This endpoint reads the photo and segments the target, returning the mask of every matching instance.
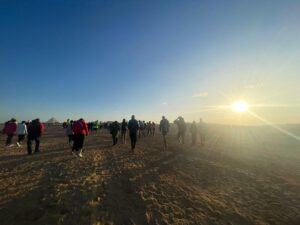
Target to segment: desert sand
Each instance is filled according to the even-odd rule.
[[[221,224],[243,225],[254,224],[262,225],[267,224],[300,225],[300,142],[269,127],[250,127],[209,125],[206,144],[203,148],[198,144],[192,147],[189,132],[185,144],[177,144],[176,139],[176,128],[172,129],[168,137],[169,147],[167,151],[162,151],[162,138],[157,131],[155,137],[145,137],[138,140],[136,153],[131,155],[129,142],[112,147],[111,137],[106,129],[87,136],[83,158],[76,157],[71,154],[64,131],[61,126],[47,126],[41,142],[41,153],[27,157],[25,144],[21,147],[4,148],[5,137],[1,135],[0,160],[0,225],[66,224],[91,225],[102,224]],[[300,136],[300,126],[289,126],[285,128]]]

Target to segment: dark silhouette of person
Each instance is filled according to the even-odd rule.
[[[137,138],[137,133],[139,130],[139,125],[137,120],[136,120],[134,115],[132,115],[131,119],[128,124],[129,134],[131,142],[131,148],[133,153],[135,148],[136,144]]]
[[[165,151],[167,149],[167,145],[166,136],[169,131],[169,121],[164,117],[166,116],[162,116],[162,120],[160,122],[159,129],[162,134],[163,138],[164,148]]]
[[[116,145],[118,140],[118,136],[120,129],[120,124],[116,121],[114,121],[114,122],[110,124],[110,132],[112,136],[113,141],[113,145]]]
[[[31,155],[32,153],[32,141],[35,141],[35,153],[36,153],[40,152],[39,148],[40,144],[40,137],[43,135],[44,131],[44,126],[40,121],[40,119],[35,119],[29,124],[28,128],[27,147],[28,155]]]
[[[124,118],[121,124],[121,133],[122,143],[125,144],[126,144],[126,134],[128,126],[128,124]]]
[[[179,116],[174,122],[177,126],[178,127],[178,131],[177,138],[178,142],[184,144],[185,140],[186,126],[186,124],[183,118],[184,117]]]

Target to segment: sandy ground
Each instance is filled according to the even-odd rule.
[[[162,139],[158,133],[153,137],[146,137],[138,140],[136,155],[129,154],[129,144],[122,144],[112,147],[110,135],[105,129],[86,138],[84,158],[78,158],[71,155],[64,132],[60,127],[47,126],[45,135],[42,140],[41,153],[27,157],[25,147],[3,148],[5,136],[1,136],[0,159],[0,225],[65,224],[193,224],[233,224],[237,225],[250,224],[282,224],[287,225],[300,224],[300,142],[270,128],[258,127],[254,128],[222,126],[209,126],[206,146],[191,146],[189,134],[185,145],[177,145],[174,129],[168,137],[169,151],[163,152],[161,147]],[[300,136],[300,126],[287,127]]]

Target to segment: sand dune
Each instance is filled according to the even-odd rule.
[[[300,224],[300,142],[271,128],[261,127],[239,127],[211,125],[208,131],[207,146],[190,146],[190,136],[184,145],[177,145],[174,128],[168,137],[169,149],[164,153],[161,148],[161,138],[158,133],[153,137],[146,137],[138,140],[136,155],[129,153],[129,145],[120,144],[112,148],[109,134],[106,130],[87,136],[84,158],[80,159],[71,155],[64,132],[60,127],[50,126],[46,127],[46,133],[42,140],[41,153],[37,155],[27,156],[25,147],[0,148],[0,223],[4,225],[23,224],[125,224],[254,224]],[[300,136],[300,127],[289,127]],[[4,143],[3,135],[0,143]]]

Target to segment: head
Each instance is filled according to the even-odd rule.
[[[135,119],[135,115],[133,115],[132,114],[131,119]]]
[[[16,119],[15,118],[11,118],[10,122],[11,121],[12,122],[16,122]]]
[[[125,118],[123,118],[123,122],[126,122]]]
[[[162,116],[163,121],[165,118],[165,116]]]
[[[194,121],[191,123],[196,124],[196,122]]]
[[[199,121],[201,124],[203,121],[201,117]]]
[[[40,122],[40,120],[41,119],[37,118],[36,117],[35,122]]]
[[[25,121],[20,122],[23,124],[25,124]]]

